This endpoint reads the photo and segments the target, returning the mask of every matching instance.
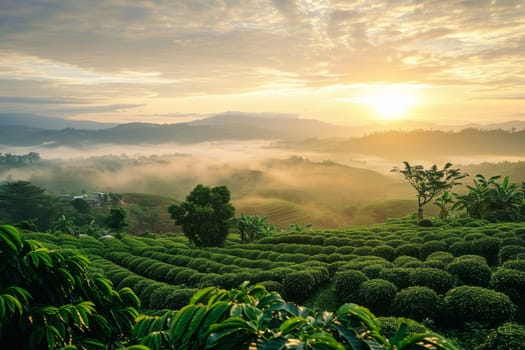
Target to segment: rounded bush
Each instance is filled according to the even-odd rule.
[[[483,343],[479,346],[478,350],[525,350],[525,326],[520,324],[512,323],[506,323],[490,332]]]
[[[525,272],[525,260],[508,260],[501,265],[502,268],[510,269]],[[113,281],[113,276],[112,279]]]
[[[406,243],[404,240],[397,238],[395,239],[391,239],[385,242],[387,244],[391,247],[394,248],[396,248]]]
[[[513,258],[519,254],[525,253],[525,247],[517,245],[509,245],[502,247],[499,251],[498,256],[500,264],[502,264],[506,261]]]
[[[447,245],[443,241],[439,241],[436,240],[432,241],[428,241],[424,243],[420,246],[420,257],[423,261],[425,259],[432,253],[440,251],[446,251],[447,249]]]
[[[357,299],[359,289],[362,283],[368,280],[368,278],[363,272],[355,270],[348,270],[342,271],[336,273],[334,277],[335,291],[338,298],[343,302],[355,302],[356,297]]]
[[[411,271],[409,276],[411,286],[425,286],[430,288],[434,290],[439,294],[443,294],[453,287],[454,283],[453,277],[447,272],[439,269],[431,268],[416,268]]]
[[[462,324],[466,322],[477,322],[491,326],[506,322],[511,319],[513,309],[513,305],[509,297],[503,293],[477,286],[461,286],[446,292],[445,301],[450,310],[453,310],[450,316],[450,320]]]
[[[405,268],[409,268],[413,269],[417,268],[421,268],[425,267],[424,263],[418,260],[416,261],[407,262],[407,263],[402,266]]]
[[[286,298],[296,302],[300,302],[306,298],[314,287],[315,283],[315,280],[311,273],[299,271],[288,274],[284,279],[282,283],[284,288]]]
[[[408,325],[407,334],[420,333],[424,333],[428,331],[427,327],[411,319],[400,317],[394,317],[390,316],[388,317],[378,317],[380,324],[381,329],[381,333],[388,338],[393,338],[396,334],[398,330],[401,323]]]
[[[362,283],[359,289],[359,300],[362,304],[370,309],[374,313],[381,315],[387,314],[394,299],[397,292],[397,287],[392,283],[382,279],[372,279]]]
[[[454,256],[458,256],[470,254],[472,253],[472,242],[464,241],[459,241],[450,245],[448,251],[454,255]]]
[[[383,258],[389,261],[391,261],[396,257],[394,248],[391,247],[386,245],[381,245],[374,247],[371,252],[372,255],[378,256]]]
[[[396,256],[398,257],[406,255],[407,256],[411,256],[417,258],[420,256],[420,249],[418,244],[408,243],[400,246],[395,249]]]
[[[421,262],[418,258],[411,256],[399,256],[393,261],[394,265],[395,265],[399,267],[404,267],[407,263],[416,262]]]
[[[501,248],[505,246],[513,245],[520,246],[525,246],[525,241],[522,239],[518,237],[509,237],[502,239],[499,244],[500,249]]]
[[[447,271],[453,275],[457,278],[460,284],[468,285],[479,286],[485,287],[489,285],[491,277],[491,271],[488,265],[477,260],[471,259],[457,259],[447,266]]]
[[[436,260],[445,265],[447,265],[454,260],[454,256],[450,253],[446,251],[437,251],[432,253],[427,256],[426,261],[435,260]]]
[[[379,278],[389,281],[396,285],[398,289],[403,289],[409,286],[410,276],[410,270],[406,268],[399,268],[388,268],[381,270],[380,275],[379,273]]]
[[[363,247],[358,247],[354,249],[353,253],[360,256],[365,256],[373,254],[372,253],[372,249],[374,248],[367,246],[361,246]]]
[[[422,286],[413,286],[402,290],[396,294],[394,301],[393,308],[394,314],[410,318],[419,321],[423,321],[425,318],[436,319],[440,312],[443,304],[442,300],[434,290],[430,288]]]
[[[498,257],[499,247],[500,240],[494,237],[487,237],[472,241],[471,250],[472,253],[482,256],[486,259],[489,265],[493,266],[497,265],[498,261]]]
[[[276,292],[281,295],[284,295],[285,289],[284,291],[284,287],[281,283],[274,281],[263,281],[258,283],[259,284],[265,287],[266,290],[270,292]]]
[[[177,289],[168,294],[166,299],[164,302],[164,308],[174,310],[178,310],[187,305],[193,296],[199,289],[184,288],[182,289]]]
[[[525,306],[525,272],[503,268],[499,268],[496,272],[493,273],[490,282],[490,286],[495,290],[504,293],[509,296],[512,301],[517,304],[521,306]]]
[[[432,221],[428,219],[424,219],[420,220],[417,224],[419,225],[417,226],[424,227],[432,227],[433,225]]]
[[[380,264],[374,264],[366,266],[362,269],[362,272],[366,274],[368,278],[378,278],[380,274],[380,272],[384,269],[384,265]]]

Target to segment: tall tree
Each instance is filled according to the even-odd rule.
[[[199,247],[222,246],[228,234],[228,226],[227,221],[234,216],[235,210],[230,201],[230,190],[225,186],[220,186],[212,188],[198,184],[182,203],[171,205],[168,210],[177,225],[181,225],[184,233],[192,243]]]
[[[106,224],[108,228],[112,229],[118,233],[122,232],[123,228],[127,226],[126,219],[127,214],[124,208],[112,208],[106,218]]]
[[[13,182],[8,182],[0,186],[0,211],[5,221],[14,224],[26,220],[37,220],[42,217],[43,212],[47,213],[50,206],[51,198],[45,194],[45,189],[35,185],[27,181],[15,181]]]
[[[438,169],[437,165],[433,165],[430,169],[426,169],[421,165],[411,165],[406,161],[404,161],[404,169],[395,166],[391,171],[399,174],[404,177],[407,182],[417,191],[418,211],[418,219],[423,220],[423,206],[428,203],[441,193],[451,188],[455,185],[460,184],[459,180],[469,175],[462,172],[458,169],[453,169],[451,163],[446,163],[442,169]]]

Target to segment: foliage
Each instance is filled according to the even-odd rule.
[[[413,286],[402,290],[396,294],[393,305],[393,310],[394,314],[410,318],[418,321],[422,321],[428,318],[435,320],[441,311],[443,302],[436,292],[431,288],[423,286]]]
[[[126,212],[124,208],[111,208],[105,222],[108,228],[113,230],[118,233],[122,232],[123,228],[128,225],[126,222],[126,216],[127,216]]]
[[[493,330],[488,334],[483,342],[476,350],[525,350],[525,326],[513,323],[506,323]]]
[[[228,226],[226,222],[234,216],[235,209],[230,203],[230,192],[226,186],[220,186],[211,188],[198,184],[182,203],[171,205],[168,210],[177,225],[181,225],[185,235],[194,244],[198,247],[222,246],[228,234]]]
[[[454,282],[452,276],[447,272],[440,269],[434,268],[414,268],[410,273],[410,277],[409,277],[411,285],[426,286],[434,290],[439,294],[443,294],[453,287]]]
[[[520,306],[525,306],[525,272],[503,268],[499,268],[496,272],[493,273],[490,282],[490,286],[495,290],[504,293],[509,296],[512,301]]]
[[[476,321],[486,325],[496,325],[510,320],[513,312],[513,305],[508,296],[502,293],[476,286],[461,286],[450,290],[446,293],[445,300],[447,305],[452,312],[449,317],[450,321],[462,324],[466,322]]]
[[[467,185],[469,192],[464,195],[456,195],[457,200],[454,206],[457,209],[464,209],[469,216],[476,219],[486,219],[490,221],[516,221],[521,219],[520,211],[523,204],[524,196],[524,192],[515,184],[511,184],[507,175],[503,179],[501,184],[496,181],[502,176],[493,176],[488,179],[478,173],[473,181],[473,185]]]
[[[15,224],[25,221],[33,221],[37,223],[38,228],[45,229],[49,227],[50,223],[50,218],[54,217],[51,213],[52,207],[51,202],[51,198],[45,193],[45,189],[26,181],[16,181],[4,183],[0,187],[0,220]]]
[[[138,315],[139,300],[131,289],[114,290],[110,281],[91,271],[90,261],[84,256],[72,251],[61,251],[51,250],[36,241],[22,239],[18,231],[13,226],[1,225],[0,230],[0,305],[0,349],[53,349],[66,346],[70,348],[81,347],[114,349],[123,345],[131,334],[131,330]]]
[[[336,273],[334,277],[335,288],[336,296],[344,302],[356,301],[359,289],[362,283],[368,280],[368,278],[363,272],[355,270],[349,270],[345,271],[341,271]]]
[[[486,287],[488,286],[491,278],[491,270],[487,264],[473,259],[457,259],[447,266],[447,271],[457,277],[461,285],[462,284]]]
[[[449,191],[444,191],[438,199],[434,201],[434,205],[438,206],[439,210],[439,219],[443,220],[447,219],[450,215],[451,207],[452,206],[454,202],[451,195]]]
[[[278,293],[269,293],[261,286],[249,286],[245,283],[238,288],[228,291],[212,287],[199,291],[187,306],[176,312],[169,311],[159,316],[143,316],[134,331],[135,339],[153,350],[168,348],[183,350],[196,349],[308,349],[342,350],[347,349],[392,350],[425,349],[429,348],[455,350],[455,346],[440,335],[431,332],[409,333],[407,323],[400,324],[394,336],[389,339],[382,334],[379,320],[365,308],[354,304],[344,304],[335,313],[314,311],[283,300]]]
[[[228,224],[237,229],[241,237],[241,243],[252,243],[261,238],[270,236],[277,230],[274,226],[267,222],[267,216],[248,215],[241,213],[240,217],[235,217],[228,220]]]
[[[289,274],[285,276],[282,283],[285,291],[284,295],[289,299],[296,301],[303,301],[309,294],[315,285],[315,280],[311,273],[304,271],[298,271]]]
[[[437,165],[433,165],[430,169],[426,169],[421,165],[410,165],[408,161],[404,161],[404,169],[395,166],[391,171],[402,175],[407,182],[415,189],[417,193],[416,195],[418,203],[418,214],[419,220],[423,220],[423,206],[433,200],[436,196],[460,183],[458,180],[460,180],[469,175],[467,174],[462,174],[459,169],[453,169],[451,163],[446,163],[442,169],[438,169]]]
[[[382,315],[388,314],[391,305],[397,292],[397,287],[391,282],[381,279],[371,279],[362,283],[359,289],[359,301],[368,307],[375,313]]]

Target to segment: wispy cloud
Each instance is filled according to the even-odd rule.
[[[303,108],[293,102],[286,112],[306,114],[315,109],[320,117],[331,110],[312,105],[317,89],[354,84],[402,83],[452,86],[456,89],[505,88],[505,96],[525,89],[525,5],[522,0],[492,1],[487,0],[403,1],[254,0],[222,2],[188,0],[172,1],[165,0],[124,2],[117,0],[94,2],[49,0],[45,2],[21,0],[0,2],[0,79],[15,87],[25,82],[24,88],[31,97],[38,98],[66,98],[114,100],[111,104],[144,104],[149,114],[209,112],[214,108],[221,110],[242,109],[251,102],[255,111],[265,110],[279,94],[293,92],[306,97]],[[183,99],[210,96],[207,110],[202,104],[194,109]],[[255,93],[274,90],[274,95],[261,105],[261,100],[247,99]],[[228,97],[221,106],[217,101],[224,95],[246,96],[233,105]],[[24,97],[5,90],[0,87],[0,94]],[[476,90],[477,97],[485,98],[487,93]],[[473,97],[464,90],[466,100]]]

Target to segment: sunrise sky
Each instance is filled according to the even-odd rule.
[[[227,111],[280,113],[344,124],[355,124],[400,118],[445,123],[484,123],[525,119],[525,0],[361,1],[256,0],[88,1],[0,0],[0,111],[113,122],[141,121],[175,123]]]

